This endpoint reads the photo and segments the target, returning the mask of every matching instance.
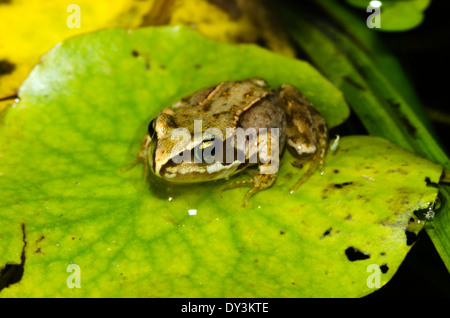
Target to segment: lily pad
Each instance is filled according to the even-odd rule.
[[[300,88],[323,113],[331,127],[343,122],[349,112],[340,92],[307,63],[280,56],[252,45],[232,46],[209,40],[186,28],[143,28],[132,32],[116,29],[82,36],[65,41],[44,56],[42,63],[35,68],[19,91],[20,102],[2,114],[0,130],[0,189],[3,198],[0,207],[0,260],[2,297],[349,297],[365,295],[375,290],[368,265],[378,266],[380,286],[384,285],[394,274],[424,223],[415,217],[414,211],[428,208],[436,199],[437,189],[426,185],[439,180],[442,167],[399,148],[380,138],[359,136],[342,138],[336,151],[329,151],[323,176],[317,172],[293,194],[288,191],[305,170],[292,165],[293,158],[286,152],[283,156],[276,186],[253,197],[248,208],[242,208],[242,200],[246,189],[219,191],[225,180],[181,187],[153,180],[149,187],[142,185],[140,168],[121,174],[117,170],[134,159],[150,118],[172,102],[198,89],[221,81],[261,76],[274,86],[288,82]],[[5,283],[7,274],[13,272],[18,277]]]

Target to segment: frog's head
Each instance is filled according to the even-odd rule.
[[[228,177],[245,168],[245,164],[237,160],[230,163],[226,162],[225,154],[224,150],[225,146],[221,132],[213,129],[207,131],[197,131],[194,123],[190,124],[185,127],[179,127],[171,110],[161,112],[155,119],[150,122],[148,129],[148,134],[151,140],[148,150],[148,160],[149,168],[158,176],[169,181],[178,182],[199,182],[206,181]]]

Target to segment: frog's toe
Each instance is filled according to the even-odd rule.
[[[243,203],[243,207],[245,208],[248,207],[250,198],[257,193],[262,190],[260,187],[253,186],[253,187],[248,190],[244,197]]]
[[[251,178],[240,180],[234,181],[226,183],[221,189],[222,191],[238,187],[251,187],[247,192],[244,197],[243,204],[244,208],[248,206],[250,198],[257,193],[270,187],[273,185],[277,177],[277,174],[259,174]]]
[[[318,162],[317,161],[313,161],[310,165],[306,172],[300,177],[294,185],[290,188],[290,192],[293,193],[312,175],[315,171],[319,170],[321,175],[323,172],[324,165],[322,161]]]
[[[242,204],[244,208],[248,207],[250,198],[255,194],[261,190],[262,190],[260,186],[261,183],[256,180],[257,178],[255,177],[253,178],[246,179],[244,180],[240,180],[229,182],[222,186],[221,191],[223,191],[239,187],[251,187],[247,192],[244,197],[243,204]]]
[[[127,165],[120,168],[119,168],[117,172],[121,174],[122,173],[124,173],[130,170],[136,166],[138,164],[142,162],[141,158],[140,157],[136,157],[132,162]]]

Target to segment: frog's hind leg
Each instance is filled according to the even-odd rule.
[[[287,146],[292,154],[297,158],[301,158],[305,156],[310,158],[311,163],[308,169],[300,178],[291,189],[291,193],[297,189],[318,167],[322,172],[328,143],[328,134],[326,122],[320,114],[300,91],[292,85],[283,85],[279,93],[281,104],[286,114],[287,122],[287,127],[286,131],[287,137]]]
[[[307,170],[297,181],[291,188],[290,191],[292,193],[296,191],[300,185],[310,177],[312,173],[314,173],[318,168],[321,172],[323,171],[324,163],[324,159],[326,151],[326,146],[324,147],[317,150],[317,151],[312,158],[310,165]]]
[[[310,160],[310,164],[307,170],[299,179],[290,190],[291,192],[295,192],[301,184],[305,181],[318,169],[323,174],[324,162],[328,145],[328,136],[325,122],[319,113],[314,109],[314,112],[312,113],[313,121],[312,129],[317,132],[315,140],[315,151]]]

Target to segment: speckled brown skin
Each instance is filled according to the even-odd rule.
[[[149,168],[157,175],[170,181],[179,182],[199,182],[222,178],[227,178],[243,170],[250,164],[248,159],[237,167],[230,170],[230,162],[220,165],[215,162],[214,169],[207,169],[207,163],[185,162],[174,164],[172,155],[175,145],[179,146],[180,140],[173,140],[173,131],[180,127],[188,130],[192,138],[183,145],[185,151],[191,151],[203,143],[194,134],[194,121],[201,120],[203,132],[208,128],[217,128],[228,141],[231,136],[226,134],[239,128],[245,129],[252,128],[266,128],[265,132],[258,133],[257,145],[267,145],[266,151],[259,151],[258,173],[249,180],[230,182],[225,187],[251,186],[244,199],[244,205],[247,205],[249,198],[254,194],[273,185],[277,177],[277,170],[270,173],[263,173],[271,166],[279,164],[279,158],[285,146],[298,158],[312,160],[312,164],[304,176],[297,182],[297,186],[323,162],[327,146],[327,125],[318,112],[296,87],[289,85],[284,85],[276,90],[271,90],[263,79],[253,78],[242,81],[225,82],[196,92],[172,105],[172,107],[164,110],[152,121],[150,131],[142,142],[141,149],[133,165],[139,162],[144,162],[144,174],[148,173]],[[276,151],[271,152],[269,146],[274,141],[278,146]],[[271,128],[278,128],[278,135],[271,133]]]

